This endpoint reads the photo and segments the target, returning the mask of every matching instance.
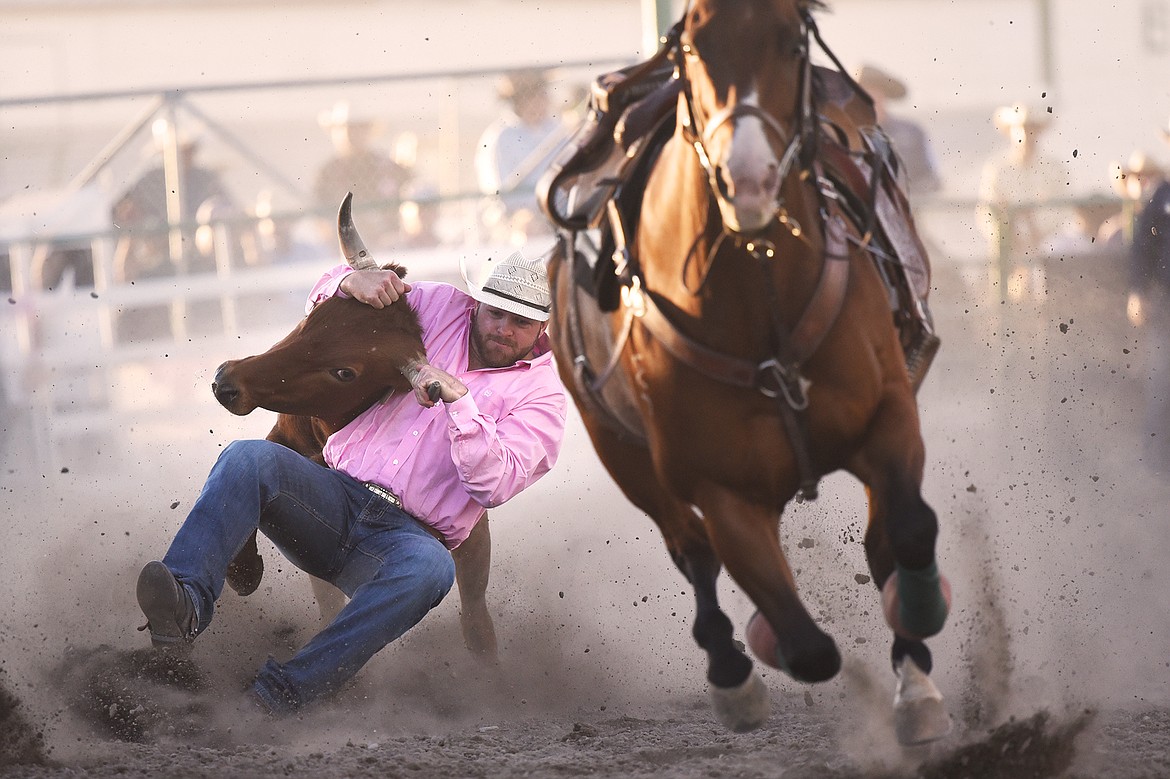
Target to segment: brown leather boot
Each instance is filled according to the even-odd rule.
[[[145,565],[138,578],[136,590],[137,599],[141,609],[148,621],[145,627],[149,629],[152,643],[156,648],[175,649],[189,646],[197,633],[198,619],[191,597],[166,566],[161,561],[152,561]]]

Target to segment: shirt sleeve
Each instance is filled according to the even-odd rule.
[[[445,404],[452,456],[460,480],[473,500],[487,508],[502,504],[534,483],[552,468],[559,456],[566,420],[566,398],[558,382],[551,374],[549,379],[532,388],[528,395],[498,420],[482,412],[470,392],[453,403]]]
[[[308,315],[317,304],[336,295],[348,297],[344,292],[340,291],[339,287],[343,279],[355,270],[347,264],[341,264],[324,273],[310,291],[307,301],[305,311]]]

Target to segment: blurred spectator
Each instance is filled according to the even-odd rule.
[[[252,212],[256,221],[253,252],[254,259],[249,260],[249,264],[286,264],[313,261],[321,262],[336,255],[336,230],[331,235],[332,240],[329,245],[314,241],[306,233],[313,229],[306,219],[297,214],[276,212],[273,201],[274,195],[270,188],[259,192]]]
[[[879,127],[885,131],[899,159],[904,177],[903,182],[908,197],[912,200],[938,191],[942,185],[937,162],[929,137],[925,130],[916,122],[889,112],[888,103],[903,100],[909,92],[902,81],[873,65],[865,64],[856,72],[855,79],[872,97]]]
[[[569,136],[569,128],[553,112],[547,76],[543,71],[527,69],[505,74],[498,86],[498,96],[508,104],[508,110],[485,129],[480,137],[475,159],[478,187],[483,194],[493,196],[484,209],[482,218],[492,240],[521,243],[526,236],[548,230],[536,200],[536,186],[540,177]]]
[[[1170,182],[1157,166],[1150,166],[1148,175],[1142,176],[1135,185],[1138,203],[1130,255],[1129,292],[1127,302],[1127,316],[1134,326],[1142,328],[1147,362],[1147,405],[1144,429],[1145,455],[1149,464],[1160,472],[1170,465]],[[1169,123],[1163,137],[1170,141]]]
[[[398,207],[404,188],[412,177],[412,170],[373,145],[375,141],[384,131],[384,124],[372,119],[353,115],[349,104],[343,100],[319,117],[319,123],[329,134],[335,152],[319,169],[314,186],[314,195],[317,208],[327,217],[335,214],[347,192],[353,192],[355,212],[359,213],[363,236],[373,245],[387,245],[393,241],[399,228]],[[326,217],[322,236],[331,235],[335,238],[336,222]]]
[[[182,243],[175,245],[169,230],[167,196],[174,182],[168,181],[163,159],[145,172],[113,206],[112,220],[121,233],[115,250],[114,265],[114,282],[123,283],[149,277],[172,275],[177,272],[204,271],[214,269],[214,258],[198,251],[195,226],[200,207],[214,202],[219,218],[239,211],[233,199],[217,172],[201,166],[197,161],[201,140],[181,133],[176,140],[178,169],[177,173]],[[158,154],[162,154],[169,129],[166,120],[158,120],[153,128]]]
[[[1103,223],[1099,235],[1101,239],[1128,247],[1132,245],[1134,237],[1134,225],[1141,206],[1147,201],[1159,182],[1166,176],[1163,168],[1143,152],[1139,150],[1132,152],[1126,163],[1114,162],[1110,164],[1110,176],[1113,190],[1122,202],[1121,211]]]
[[[1064,202],[1068,200],[1069,172],[1062,162],[1043,153],[1039,147],[1039,139],[1050,123],[1050,114],[1018,104],[999,108],[994,115],[994,123],[1009,139],[1009,147],[986,162],[983,168],[979,192],[978,216],[992,255],[997,261],[993,282],[1004,285],[1008,297],[1018,299],[1029,292],[1038,300],[1046,296],[1046,279],[1043,258],[1050,250],[1052,239],[1071,218],[1070,210]]]

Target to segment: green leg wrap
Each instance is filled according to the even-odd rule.
[[[932,562],[927,568],[915,571],[896,565],[899,606],[899,616],[906,631],[913,635],[924,638],[937,634],[942,628],[948,614],[948,606],[942,593],[937,562]]]

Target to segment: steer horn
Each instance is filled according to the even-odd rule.
[[[348,264],[356,270],[380,269],[380,267],[368,252],[357,230],[352,217],[352,192],[347,192],[340,207],[338,215],[338,234],[341,251]]]
[[[352,192],[347,192],[339,209],[338,218],[338,234],[341,251],[350,267],[356,270],[382,269],[368,252],[357,230],[352,217]],[[438,402],[441,395],[441,385],[439,381],[433,381],[426,386],[427,395],[432,402]],[[413,384],[413,376],[417,373],[418,364],[415,360],[403,367],[403,372]]]

